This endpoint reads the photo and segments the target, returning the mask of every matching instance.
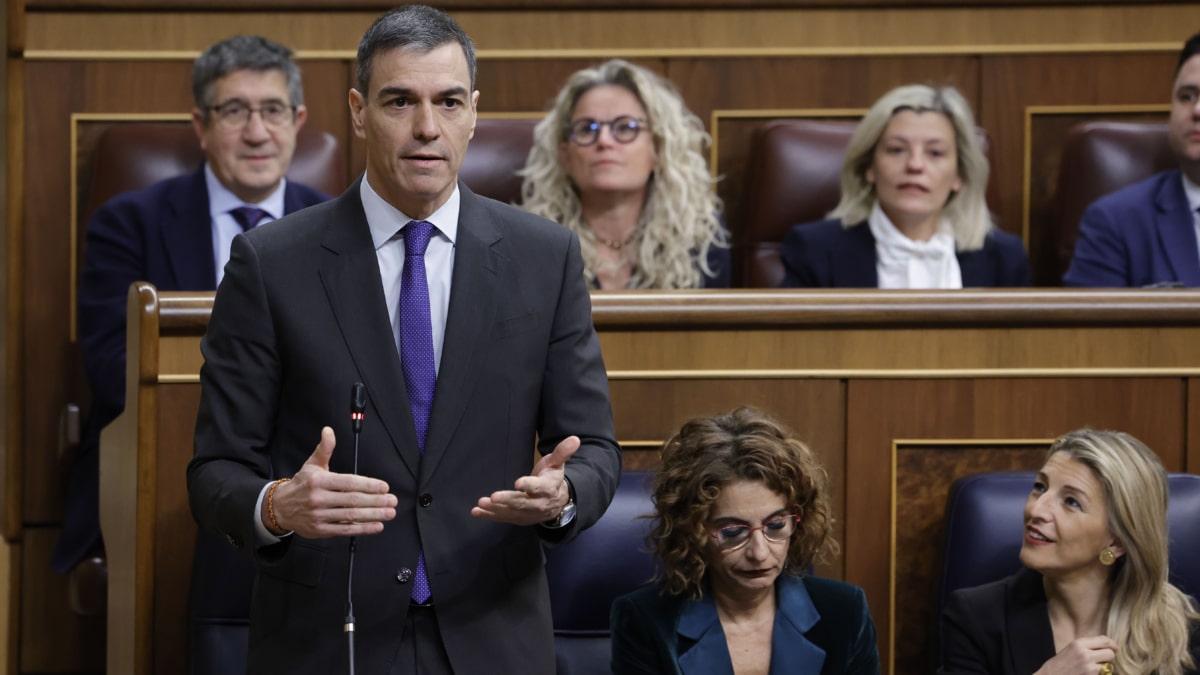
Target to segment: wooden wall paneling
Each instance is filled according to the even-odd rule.
[[[158,514],[155,520],[154,555],[154,621],[153,651],[154,673],[188,673],[188,645],[187,624],[176,621],[178,617],[187,616],[191,575],[197,528],[185,498],[182,503],[178,495],[187,495],[186,466],[192,455],[187,452],[159,453],[154,469],[158,488],[156,496]],[[195,411],[199,407],[200,389],[199,383],[158,385],[157,424],[160,447],[185,449],[192,447]]]
[[[921,563],[904,560],[911,554],[884,535],[893,531],[893,502],[897,511],[904,511],[909,495],[893,491],[893,466],[887,455],[896,443],[909,439],[952,439],[966,446],[986,442],[1001,446],[1019,440],[1051,438],[1081,426],[1122,429],[1140,438],[1158,453],[1169,471],[1182,469],[1185,422],[1185,382],[1178,378],[1061,378],[1032,378],[887,380],[855,379],[848,384],[846,466],[847,480],[846,579],[865,588],[879,629],[881,653],[887,668],[898,674],[928,672],[928,661],[898,643],[909,634],[908,622],[928,624],[933,618],[910,604],[919,601],[910,597],[902,607],[893,593],[907,581],[893,575],[892,563],[898,569]],[[927,480],[948,483],[953,476],[926,476]]]
[[[894,673],[929,673],[937,670],[937,655],[929,652],[937,619],[935,600],[938,596],[944,538],[944,514],[950,484],[959,477],[985,471],[1016,470],[1034,470],[1040,468],[1049,439],[1021,440],[972,441],[963,439],[939,442],[908,440],[894,442],[892,451],[894,464],[893,517],[894,536],[893,559],[894,606],[904,618],[896,623]]]
[[[1028,215],[1026,197],[1028,186],[1033,182],[1045,185],[1046,176],[1027,176],[1027,167],[1044,172],[1045,159],[1033,164],[1028,156],[1030,143],[1025,130],[1026,109],[1032,106],[1103,106],[1169,104],[1176,54],[1160,52],[1000,55],[982,55],[981,79],[987,84],[981,93],[981,103],[977,111],[980,124],[991,132],[996,143],[992,167],[992,179],[996,184],[999,202],[991,205],[1001,228],[1013,232],[1023,232]],[[1029,251],[1037,280],[1042,283],[1055,281],[1046,261],[1054,252],[1043,250],[1046,234],[1029,231],[1026,243],[1038,245]],[[1033,155],[1042,158],[1054,150],[1041,149]]]
[[[103,616],[83,618],[73,613],[69,608],[68,587],[63,576],[57,574],[50,568],[50,556],[59,532],[58,528],[26,527],[20,547],[19,624],[20,641],[14,645],[19,656],[19,672],[23,674],[44,673],[104,673],[104,647],[106,628]]]
[[[845,443],[845,382],[837,379],[769,379],[749,377],[710,379],[641,379],[634,373],[610,378],[610,389],[619,439],[623,445],[625,470],[655,470],[659,468],[658,449],[686,420],[699,416],[722,414],[744,405],[755,406],[785,424],[816,453],[829,476],[829,490],[835,518],[835,538],[840,544],[844,527],[845,461],[843,450]],[[816,570],[824,577],[843,578],[840,553]]]
[[[345,166],[351,167],[352,156],[351,149],[354,136],[349,115],[348,94],[353,82],[353,59],[348,70],[344,61],[329,59],[297,59],[302,71],[306,106],[309,110],[306,125],[330,133],[337,139],[346,160]],[[357,174],[348,169],[343,186],[347,187]],[[190,103],[187,110],[191,109]]]
[[[0,108],[7,122],[0,134],[0,216],[4,225],[0,234],[0,258],[5,268],[0,274],[0,490],[0,536],[12,540],[19,538],[22,518],[23,426],[21,422],[21,359],[22,353],[21,312],[24,302],[21,258],[20,217],[24,199],[24,184],[22,166],[24,118],[22,112],[23,62],[17,57],[23,45],[24,6],[20,3],[7,3],[0,13],[0,44],[3,48],[0,70]],[[0,664],[16,660],[14,648],[0,660]],[[15,607],[3,605],[0,609],[10,616]],[[6,626],[13,628],[17,623],[11,620]],[[4,644],[15,644],[15,640],[7,640]]]
[[[1200,379],[1194,378],[1188,378],[1187,385],[1186,449],[1184,455],[1184,463],[1181,470],[1191,473],[1200,474]]]
[[[79,365],[78,347],[68,339],[71,314],[70,233],[71,156],[71,114],[78,112],[126,113],[132,110],[156,113],[190,111],[190,64],[179,62],[114,61],[90,63],[64,61],[26,63],[30,81],[40,84],[26,95],[28,153],[26,159],[26,174],[40,177],[27,185],[23,251],[28,287],[37,291],[28,301],[24,319],[27,344],[25,398],[27,407],[25,456],[26,522],[56,522],[61,515],[62,498],[60,469],[57,458],[59,416],[66,402],[86,400],[86,388]]]

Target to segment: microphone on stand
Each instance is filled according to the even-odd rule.
[[[347,593],[346,614],[344,628],[348,641],[349,675],[355,675],[355,620],[353,612],[352,591],[353,569],[356,537],[351,536],[349,542],[349,551],[347,581]],[[353,467],[353,473],[358,474],[358,459],[359,437],[365,416],[366,400],[366,393],[365,386],[360,382],[355,382],[352,386],[350,407],[352,432],[354,440]]]

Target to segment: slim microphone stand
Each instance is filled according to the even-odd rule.
[[[348,553],[347,594],[346,612],[344,628],[348,643],[349,675],[355,675],[355,619],[353,611],[352,586],[356,536],[351,536],[349,540]],[[365,413],[365,387],[360,383],[355,383],[352,388],[351,403],[351,417],[354,442],[353,463],[353,474],[358,475],[359,438]]]

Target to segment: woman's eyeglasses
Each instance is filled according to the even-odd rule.
[[[589,146],[597,142],[601,131],[605,126],[609,127],[612,137],[618,142],[624,144],[631,143],[636,139],[646,123],[645,119],[628,116],[619,116],[613,119],[605,121],[588,118],[582,118],[571,123],[568,128],[568,139],[573,143],[579,146]]]
[[[791,514],[786,514],[773,517],[759,526],[755,527],[743,524],[732,524],[709,530],[709,533],[722,551],[733,551],[746,545],[750,540],[754,532],[760,530],[768,541],[779,543],[788,541],[795,532],[799,516]]]

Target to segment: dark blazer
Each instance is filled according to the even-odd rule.
[[[1062,280],[1066,286],[1099,287],[1139,287],[1157,284],[1191,286],[1200,286],[1200,257],[1193,219],[1178,170],[1164,172],[1098,199],[1087,208],[1080,222],[1073,258]]]
[[[1041,575],[1025,567],[1011,577],[976,587],[957,590],[951,593],[942,617],[942,661],[938,672],[944,674],[1028,675],[1037,671],[1042,665],[1056,654]],[[1200,631],[1194,624],[1188,649],[1200,664]]]
[[[875,629],[862,589],[845,583],[813,577],[799,578],[783,575],[776,582],[777,611],[772,636],[771,674],[850,674],[877,675],[880,671]],[[611,613],[613,674],[732,675],[733,671],[725,636],[710,592],[697,601],[663,595],[661,584],[643,588],[615,600]]]
[[[614,494],[622,462],[610,411],[606,373],[593,323],[577,238],[560,225],[472,193],[460,183],[461,207],[447,323],[424,456],[420,456],[374,248],[356,183],[341,197],[237,237],[201,348],[204,358],[194,457],[188,468],[189,502],[198,521],[256,559],[257,571],[251,614],[249,673],[330,673],[345,668],[347,643],[341,629],[346,603],[347,543],[344,538],[309,540],[295,534],[270,547],[255,547],[256,499],[268,479],[294,474],[313,451],[323,425],[333,426],[338,442],[330,469],[351,473],[353,458],[347,396],[354,381],[364,382],[369,400],[358,453],[358,472],[387,481],[398,500],[395,517],[379,535],[358,537],[354,582],[358,665],[366,673],[390,673],[407,615],[419,548],[423,548],[441,634],[455,673],[553,673],[553,639],[542,543],[566,541],[600,518]],[[562,530],[504,525],[469,515],[477,500],[531,472],[535,446],[546,452],[571,433],[583,443],[566,468],[579,507],[575,522]]]
[[[878,288],[877,264],[874,237],[865,221],[849,228],[843,227],[840,220],[831,219],[791,227],[782,243],[780,254],[786,270],[781,287]],[[1020,287],[1032,284],[1030,266],[1021,240],[1014,235],[993,229],[987,236],[982,249],[975,251],[958,251],[957,256],[962,276],[963,287]]]
[[[52,559],[55,569],[64,574],[100,543],[98,515],[98,444],[100,430],[121,413],[125,402],[126,327],[127,293],[134,281],[149,281],[161,291],[213,291],[216,285],[209,199],[203,165],[194,172],[162,181],[144,189],[119,194],[100,207],[89,221],[78,295],[79,340],[84,366],[91,391],[91,403],[78,456],[67,491],[67,503],[62,532]],[[285,186],[284,209],[287,214],[329,199],[327,195],[290,180]]]

